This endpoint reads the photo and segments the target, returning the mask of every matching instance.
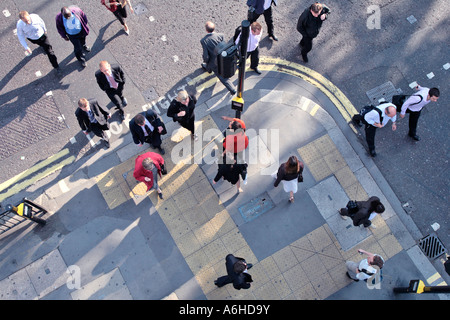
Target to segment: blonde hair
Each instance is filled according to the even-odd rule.
[[[176,99],[178,102],[182,102],[186,100],[189,96],[186,90],[182,90],[180,91],[179,91],[177,96]]]
[[[88,100],[85,98],[80,98],[78,102],[78,106],[81,108],[87,107],[88,103]]]

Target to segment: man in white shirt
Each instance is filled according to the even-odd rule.
[[[30,14],[26,11],[20,11],[19,16],[20,20],[18,20],[17,25],[17,34],[19,41],[25,50],[25,54],[28,55],[32,53],[31,49],[28,46],[26,39],[33,43],[38,45],[43,48],[48,57],[50,62],[55,69],[59,69],[59,65],[56,57],[47,37],[47,30],[44,21],[36,14]]]
[[[366,254],[368,257],[362,260],[358,263],[351,261],[346,261],[347,271],[347,276],[353,280],[356,281],[369,279],[370,277],[378,272],[378,270],[381,270],[384,265],[384,259],[379,255],[371,253],[359,248],[358,253],[362,254]]]
[[[431,89],[417,85],[416,89],[418,92],[414,95],[411,96],[403,103],[400,114],[401,119],[405,117],[405,113],[409,113],[409,130],[408,135],[416,141],[420,141],[420,137],[416,133],[417,126],[418,120],[420,116],[422,108],[426,106],[428,103],[437,101],[440,95],[439,88],[431,88]]]
[[[274,41],[278,41],[278,38],[274,34],[274,30],[272,12],[272,4],[277,5],[277,0],[248,0],[247,5],[249,6],[248,19],[250,23],[255,22],[259,17],[262,13],[264,16],[264,18],[267,25],[269,38],[272,38]]]
[[[250,56],[251,61],[250,68],[254,70],[257,74],[261,74],[261,72],[258,68],[259,62],[259,50],[258,48],[262,33],[262,28],[261,24],[257,22],[253,22],[250,27],[250,31],[247,46],[247,58]],[[235,44],[239,45],[241,33],[236,39]]]
[[[365,125],[366,140],[369,148],[369,152],[372,157],[376,157],[375,146],[375,137],[376,129],[384,127],[391,119],[392,123],[392,130],[395,131],[396,129],[396,115],[397,111],[395,105],[391,103],[383,103],[375,107],[370,111],[366,113],[362,117],[360,114],[354,115],[352,119],[359,127],[362,121]]]

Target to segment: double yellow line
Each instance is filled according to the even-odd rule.
[[[56,154],[39,163],[27,170],[0,184],[0,202],[28,187],[37,181],[59,170],[75,161],[75,156],[66,157],[69,155],[69,149],[65,148]]]

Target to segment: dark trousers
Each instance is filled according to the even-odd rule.
[[[40,38],[36,40],[30,39],[28,38],[29,41],[42,47],[47,55],[51,64],[52,64],[53,68],[58,68],[59,66],[57,61],[57,57],[55,55],[52,47],[49,42],[48,38],[45,34],[40,37]]]
[[[224,286],[233,282],[233,281],[227,274],[226,276],[222,276],[217,279],[216,281],[216,285],[219,287],[220,287]]]
[[[94,133],[97,136],[101,138],[106,141],[109,141],[109,139],[107,135],[101,125],[97,123],[91,123],[89,130],[90,131]]]
[[[247,52],[247,59],[250,56],[251,61],[250,68],[253,69],[257,68],[259,64],[259,51],[258,46],[256,49],[250,52]]]
[[[409,113],[409,130],[408,135],[411,136],[415,136],[418,122],[421,113],[421,109],[420,111],[412,111],[408,109],[407,110],[406,112]]]
[[[147,135],[145,138],[145,142],[149,143],[152,147],[157,148],[161,148],[162,141],[161,136],[159,133],[160,132],[154,132],[158,130],[157,128],[154,128],[155,131],[152,132],[151,135]]]
[[[361,122],[365,124],[365,127],[366,141],[368,145],[369,149],[369,151],[374,151],[375,149],[375,136],[377,127],[374,126],[367,123],[364,119],[360,114],[357,114],[352,117],[352,121],[354,121],[359,126]]]
[[[124,108],[123,103],[124,99],[123,94],[123,86],[119,86],[117,89],[111,88],[105,91],[110,99],[113,103],[119,110],[119,111],[122,115],[124,112]]]
[[[125,7],[119,6],[118,6],[116,11],[112,12],[123,26],[125,23],[125,18],[127,18],[127,12]]]
[[[302,40],[300,42],[301,49],[301,53],[302,55],[306,55],[311,51],[312,47],[313,38],[307,36],[303,36]]]
[[[69,41],[73,44],[74,48],[74,53],[78,61],[86,61],[84,52],[83,50],[86,46],[85,39],[86,37],[81,32],[75,35],[68,35]]]
[[[221,82],[227,89],[230,93],[232,93],[236,91],[235,87],[234,86],[229,78],[225,78],[221,76],[218,72],[218,68],[217,67],[211,70],[217,77]]]
[[[188,130],[193,134],[195,133],[195,116],[194,114],[191,118],[185,121],[181,122],[179,122],[181,126]]]
[[[268,31],[268,35],[271,36],[272,36],[274,32],[273,19],[272,10],[272,6],[271,6],[263,12],[264,18],[267,25]],[[257,20],[260,16],[262,14],[258,14],[254,13],[253,14],[249,14],[248,21],[249,19],[250,24]]]
[[[369,124],[365,126],[366,141],[368,145],[369,151],[374,151],[375,149],[375,136],[377,127],[376,127]]]

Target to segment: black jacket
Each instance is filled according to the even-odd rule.
[[[218,278],[216,283],[219,288],[227,284],[232,283],[234,288],[238,290],[243,289],[249,289],[251,285],[250,283],[253,282],[251,275],[246,272],[241,272],[243,273],[238,274],[234,272],[234,264],[240,260],[245,262],[245,259],[237,257],[229,253],[226,257],[226,262],[227,276],[223,276]]]
[[[380,202],[379,198],[375,196],[371,196],[367,201],[357,201],[358,209],[358,210],[351,218],[353,221],[354,226],[358,226],[362,224],[365,226],[369,226],[371,224],[369,218],[371,214],[371,213],[375,211],[376,207]]]
[[[302,34],[302,36],[311,38],[315,38],[318,35],[323,22],[323,20],[321,20],[320,16],[316,17],[313,16],[311,12],[309,6],[300,16],[297,25],[297,31]],[[328,8],[324,6],[323,12],[324,11],[329,12]]]
[[[233,184],[233,185],[237,183],[239,179],[239,175],[243,176],[242,177],[244,181],[245,180],[247,173],[247,167],[248,165],[246,163],[242,164],[227,164],[223,163],[218,165],[218,172],[215,177],[213,181],[218,182],[223,176],[224,180],[228,181]]]
[[[303,178],[302,173],[304,168],[304,164],[300,161],[300,168],[298,172],[294,173],[286,173],[285,167],[285,163],[281,164],[278,170],[277,174],[277,178],[275,182],[274,183],[274,187],[277,187],[281,181],[281,180],[290,181],[296,179],[299,181],[297,182],[303,182]]]
[[[119,84],[117,89],[111,88],[111,87],[107,78],[105,74],[104,74],[99,70],[96,71],[95,76],[98,84],[101,90],[105,91],[107,93],[111,91],[115,92],[116,90],[121,92],[123,89],[125,82],[125,76],[123,71],[119,65],[115,64],[111,65],[111,71],[115,81]]]
[[[96,119],[102,130],[108,130],[109,128],[108,117],[109,113],[100,106],[96,100],[90,98],[89,102],[90,108],[94,114],[94,118]],[[78,122],[82,130],[89,132],[91,131],[91,123],[89,119],[88,113],[79,108],[75,112]]]
[[[164,124],[154,111],[148,110],[144,113],[142,113],[145,117],[150,123],[154,129],[150,137],[150,141],[154,147],[159,147],[161,144],[161,140],[160,136],[166,134],[167,132]],[[135,144],[143,144],[146,142],[145,135],[142,129],[143,128],[136,123],[134,117],[129,123],[130,132],[132,133],[133,140]],[[163,131],[159,134],[158,130],[159,125],[163,127]]]
[[[167,112],[167,116],[173,118],[173,120],[185,125],[188,124],[190,119],[194,117],[195,117],[194,110],[196,106],[196,101],[194,97],[189,96],[189,102],[187,106],[177,101],[176,99],[172,100]],[[186,113],[184,116],[180,117],[177,114],[182,111],[185,111]]]

